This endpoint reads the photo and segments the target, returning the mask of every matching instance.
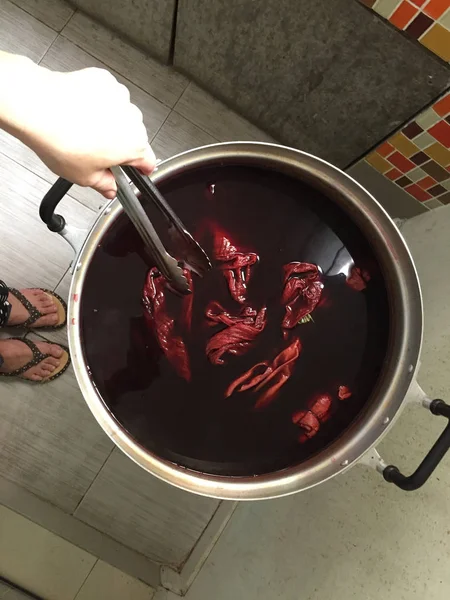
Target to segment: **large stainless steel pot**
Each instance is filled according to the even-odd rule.
[[[404,489],[414,489],[425,481],[449,447],[450,439],[449,425],[413,478],[406,478],[394,467],[386,465],[373,448],[390,427],[408,398],[421,402],[433,412],[450,418],[450,408],[441,401],[430,401],[415,383],[415,376],[419,361],[423,326],[421,294],[417,275],[411,256],[397,227],[379,204],[365,189],[349,176],[325,161],[300,151],[272,144],[239,142],[212,145],[186,152],[160,163],[153,177],[155,183],[161,183],[180,173],[207,166],[222,165],[249,165],[275,170],[308,183],[334,201],[351,218],[370,241],[383,272],[388,290],[392,324],[387,358],[384,370],[365,410],[343,435],[320,453],[299,465],[265,475],[250,477],[220,477],[186,470],[147,451],[137,444],[108,411],[90,377],[84,358],[80,333],[80,304],[86,272],[95,251],[104,234],[123,211],[117,200],[110,202],[101,212],[92,228],[87,234],[67,225],[62,217],[54,214],[55,207],[70,185],[60,180],[47,195],[41,206],[41,216],[50,228],[66,238],[76,251],[68,308],[68,335],[75,373],[86,402],[100,425],[118,447],[144,469],[167,482],[189,491],[218,498],[243,500],[272,498],[298,492],[319,484],[348,469],[358,461],[371,465],[384,474],[385,479],[395,483]]]

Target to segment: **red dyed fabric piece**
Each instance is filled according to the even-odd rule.
[[[180,336],[176,335],[176,328],[174,320],[167,312],[165,296],[165,292],[167,288],[167,284],[165,279],[156,268],[152,268],[148,273],[143,292],[144,315],[147,323],[155,333],[159,344],[165,355],[180,376],[189,381],[191,377],[189,359],[184,341]],[[190,272],[185,269],[184,273],[190,285],[192,282]]]
[[[356,291],[361,291],[366,288],[366,284],[370,279],[370,275],[367,270],[361,269],[357,267],[353,266],[348,276],[346,281],[347,285]]]
[[[352,396],[352,392],[350,390],[347,386],[339,386],[338,391],[338,396],[339,400],[345,400],[351,397]]]
[[[206,315],[210,322],[213,326],[219,323],[225,324],[226,328],[213,335],[208,342],[206,348],[206,353],[212,364],[220,365],[225,363],[224,355],[228,353],[236,356],[240,356],[248,351],[255,339],[264,329],[266,322],[266,308],[264,307],[258,312],[250,307],[243,307],[238,315],[233,316],[226,312],[220,304],[216,302],[212,302],[207,308]]]
[[[218,268],[223,271],[228,284],[230,293],[233,299],[240,303],[244,303],[246,300],[247,287],[251,276],[251,266],[255,264],[259,259],[258,255],[254,253],[245,253],[239,252],[226,236],[222,234],[218,234],[215,239],[214,250],[215,259],[219,263]]]
[[[320,274],[316,265],[308,263],[297,263],[293,262],[284,266],[284,287],[282,295],[282,303],[286,305],[285,314],[282,324],[283,328],[290,329],[294,328],[298,323],[315,309],[320,300],[323,288],[323,285],[320,280]]]
[[[328,394],[322,394],[309,402],[309,410],[302,410],[295,412],[292,416],[292,422],[303,430],[298,439],[299,443],[304,443],[316,435],[320,428],[320,424],[325,422],[329,418],[332,401],[332,397]]]
[[[289,379],[292,375],[295,363],[299,356],[301,351],[301,345],[300,341],[297,337],[290,345],[277,355],[272,362],[266,361],[259,363],[250,369],[230,384],[225,393],[225,397],[229,397],[235,392],[242,392],[254,388],[254,393],[263,390],[254,406],[255,409],[260,409],[270,404],[277,394],[279,390]]]
[[[303,430],[298,439],[299,443],[304,443],[316,435],[320,428],[320,423],[316,415],[312,411],[308,410],[297,411],[292,417],[292,422],[297,425]]]

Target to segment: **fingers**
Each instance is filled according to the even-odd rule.
[[[103,195],[106,199],[115,199],[117,192],[117,185],[114,177],[112,173],[109,169],[105,169],[99,173],[95,180],[91,185],[91,187]]]
[[[127,162],[126,164],[134,167],[138,169],[145,175],[150,175],[153,171],[156,165],[156,158],[154,153],[152,149],[148,143],[144,151],[144,155],[140,158],[135,159]]]

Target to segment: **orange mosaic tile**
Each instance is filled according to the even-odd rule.
[[[443,15],[443,14],[450,6],[449,0],[429,0],[429,2],[424,6],[423,11],[426,14],[436,20]]]
[[[374,2],[367,0],[359,0],[412,38],[418,40],[423,45],[446,61],[450,61],[450,0],[378,0]]]
[[[439,116],[444,117],[450,114],[450,94],[447,94],[447,95],[438,101],[437,101],[433,107],[433,109]]]
[[[391,169],[391,170],[385,173],[385,175],[388,179],[392,180],[396,180],[397,178],[401,177],[402,173],[398,169],[394,168]]]
[[[386,157],[394,151],[394,147],[389,143],[385,142],[379,146],[376,151],[379,154],[383,157]]]
[[[438,99],[433,106],[427,108],[413,120],[405,125],[371,153],[365,160],[377,170],[416,200],[425,203],[428,208],[432,209],[440,205],[442,198],[447,197],[450,192],[450,115],[450,91]],[[435,142],[421,150],[424,134],[431,141],[435,138]]]
[[[407,0],[403,0],[399,6],[394,12],[389,19],[391,23],[400,29],[404,29],[418,12],[418,8],[409,3]]]
[[[427,176],[417,182],[417,185],[423,189],[426,190],[431,187],[435,185],[437,183],[431,176]]]

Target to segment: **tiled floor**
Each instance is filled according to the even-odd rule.
[[[64,71],[94,66],[109,68],[130,90],[132,99],[142,110],[149,136],[158,158],[163,159],[196,146],[233,139],[271,140],[266,135],[190,83],[182,76],[148,58],[139,51],[120,41],[107,30],[57,0],[0,0],[0,49],[24,54],[48,68]],[[71,368],[61,379],[41,387],[32,387],[18,381],[3,383],[0,388],[0,475],[53,503],[68,513],[73,513],[111,454],[113,446],[97,425],[80,394]],[[38,219],[38,203],[56,178],[27,147],[0,130],[0,203],[2,207],[0,277],[15,287],[40,286],[54,289],[67,297],[70,277],[67,272],[72,256],[71,248],[58,236],[50,233]],[[96,558],[4,508],[0,509],[0,573],[45,598],[87,600],[91,598],[128,599],[138,600],[151,597],[149,588],[103,563],[95,563]],[[104,199],[94,191],[74,186],[60,206],[68,221],[80,227],[89,227]],[[196,536],[215,508],[215,503],[206,502],[196,522]],[[179,548],[175,542],[170,544],[172,555],[189,547],[189,535]],[[112,588],[98,596],[98,581],[109,581]],[[56,341],[65,341],[65,332],[46,335]],[[141,540],[136,531],[136,540],[129,539],[132,548]],[[174,489],[173,499],[165,497],[168,502],[179,502]],[[140,470],[135,476],[144,477]],[[193,506],[190,516],[196,514]]]
[[[355,471],[310,493],[278,501],[241,506],[187,597],[194,599],[244,597],[248,600],[338,597],[377,600],[381,597],[447,599],[450,586],[446,557],[449,551],[447,529],[446,470],[423,493],[407,496],[381,484],[376,475]],[[0,49],[26,54],[50,68],[68,70],[91,66],[108,66],[130,89],[133,100],[140,106],[157,158],[164,158],[198,145],[233,139],[267,140],[271,139],[181,76],[170,71],[119,40],[103,28],[55,0],[0,0]],[[88,488],[98,489],[103,480],[92,486],[102,464],[110,458],[113,446],[92,419],[70,370],[62,379],[35,389],[17,381],[0,386],[0,439],[4,442],[0,456],[0,475],[52,501],[57,497],[60,508],[73,513]],[[56,178],[28,149],[5,133],[0,132],[0,202],[2,206],[0,276],[13,286],[43,285],[68,295],[70,247],[42,226],[37,214],[39,201]],[[0,573],[47,599],[143,600],[152,597],[153,590],[4,507],[0,507]],[[435,394],[444,394],[446,386],[442,377],[445,337],[438,325],[439,308],[431,303],[428,315],[435,331],[422,364],[422,382]],[[74,187],[60,207],[71,223],[87,227],[104,199],[93,191]],[[424,440],[422,426],[408,418],[400,428],[414,464],[436,434],[435,422]],[[384,445],[390,457],[405,463],[404,449],[392,435]],[[0,597],[16,598],[0,586]],[[429,280],[430,289],[438,285],[437,279]],[[429,270],[423,266],[425,280]]]
[[[0,576],[46,600],[151,600],[154,590],[141,582],[125,574],[90,554],[10,510],[0,505]],[[27,600],[28,597],[0,583],[0,600]]]

